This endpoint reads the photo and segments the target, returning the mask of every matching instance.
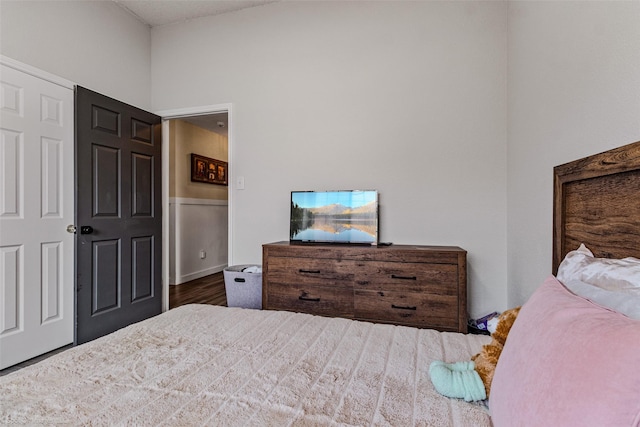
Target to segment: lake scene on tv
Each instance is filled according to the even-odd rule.
[[[291,193],[291,211],[290,240],[305,242],[325,242],[371,244],[377,244],[378,220],[378,208],[377,193],[374,189],[369,191],[333,191],[319,192],[307,191]]]

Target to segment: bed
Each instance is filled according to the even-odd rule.
[[[468,360],[480,347],[486,336],[470,336],[286,312],[254,310],[203,305],[187,305],[62,353],[2,378],[2,422],[111,425],[117,424],[160,425],[395,425],[490,425],[485,409],[479,404],[474,405],[438,396],[431,386],[428,371],[430,361],[437,359]]]
[[[491,337],[445,332],[278,311],[264,311],[203,305],[183,306],[53,356],[38,363],[0,377],[0,424],[134,425],[262,425],[362,426],[367,425],[418,426],[565,425],[582,417],[581,425],[640,425],[640,322],[570,291],[551,276],[524,306],[512,329],[495,372],[490,401],[471,403],[438,395],[429,379],[429,363],[438,360],[450,362],[470,360]],[[564,259],[598,260],[640,255],[640,142],[555,168],[554,213],[554,272],[581,273],[583,268],[567,268]],[[594,377],[572,370],[576,363],[563,355],[582,350],[584,363],[600,363],[603,355],[589,346],[604,347],[620,359],[610,364],[614,377],[606,379],[610,368],[597,370],[601,375]],[[592,249],[591,257],[574,249],[581,243]],[[561,341],[542,358],[531,355],[543,354],[552,340]],[[532,333],[528,324],[535,318],[542,325]],[[625,301],[640,296],[625,287]],[[580,403],[566,402],[569,394],[579,395]],[[581,331],[582,316],[591,319]],[[587,342],[581,334],[597,333]],[[594,388],[599,396],[587,394]]]

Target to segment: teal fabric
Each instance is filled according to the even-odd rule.
[[[473,361],[452,363],[448,364],[441,361],[433,361],[430,366],[429,371],[432,383],[437,391],[444,396],[463,399],[467,402],[485,400],[486,396],[484,385],[481,379],[475,369],[475,365]]]

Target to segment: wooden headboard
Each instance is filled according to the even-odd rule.
[[[567,252],[578,248],[582,242],[598,257],[607,258],[640,257],[640,141],[555,167],[554,172],[553,253],[553,273],[557,274],[557,268]]]

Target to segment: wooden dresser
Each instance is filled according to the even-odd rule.
[[[466,251],[458,247],[397,245],[381,247],[368,246],[308,244],[291,244],[287,241],[263,245],[263,309],[284,310],[378,322],[437,329],[443,331],[467,332],[467,306]]]

